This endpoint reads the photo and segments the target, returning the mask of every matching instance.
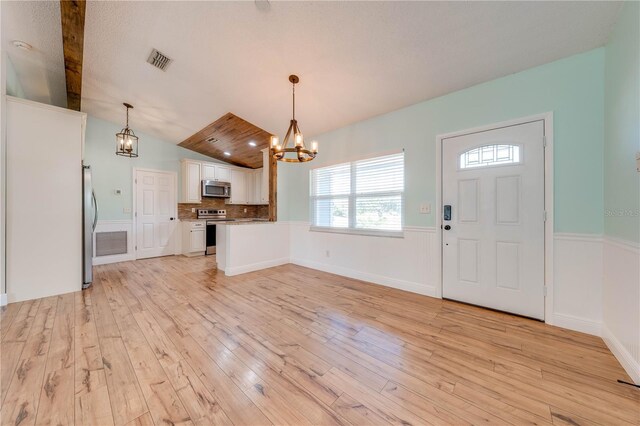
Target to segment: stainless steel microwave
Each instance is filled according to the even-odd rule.
[[[202,180],[201,193],[202,197],[230,198],[231,194],[231,185],[229,182],[225,182],[210,180]]]

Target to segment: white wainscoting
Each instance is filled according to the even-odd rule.
[[[231,276],[263,269],[289,263],[290,244],[289,237],[290,228],[287,222],[265,223],[256,224],[236,225],[217,225],[216,258],[219,269],[224,271],[226,276]]]
[[[435,278],[437,273],[433,252],[436,248],[435,227],[405,227],[404,238],[385,237],[310,231],[308,222],[290,222],[291,254],[291,263],[348,277],[434,297],[440,297],[440,287]]]
[[[99,220],[97,223],[93,238],[93,245],[94,249],[93,258],[93,265],[99,265],[119,262],[133,260],[135,259],[134,245],[133,222],[130,220]],[[99,232],[115,232],[119,231],[127,231],[127,253],[123,254],[95,257],[95,251],[96,244],[95,239],[95,234]]]
[[[603,293],[603,319],[602,336],[608,347],[620,362],[634,382],[640,385],[640,244],[613,238],[606,236],[604,240],[604,270]]]
[[[591,234],[555,233],[554,238],[553,307],[553,311],[546,322],[557,326],[595,335],[600,336],[602,320],[602,297],[603,259],[602,236]]]

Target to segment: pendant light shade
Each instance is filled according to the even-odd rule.
[[[129,109],[133,109],[133,106],[127,103],[122,103],[126,108],[126,126],[120,132],[116,134],[116,155],[131,157],[138,157],[138,138],[135,134],[132,129],[129,128]]]
[[[311,149],[306,148],[303,135],[298,126],[297,120],[295,118],[295,86],[299,81],[298,75],[290,75],[289,80],[293,86],[292,91],[293,107],[292,111],[293,115],[288,129],[282,144],[280,144],[278,136],[272,136],[270,142],[273,157],[279,161],[288,162],[305,162],[313,160],[316,156],[318,152],[318,144],[315,140],[311,142]],[[289,139],[292,134],[294,139],[293,146],[289,147]],[[286,154],[295,154],[288,156]]]

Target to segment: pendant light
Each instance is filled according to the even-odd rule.
[[[313,160],[316,156],[318,152],[318,144],[315,140],[311,142],[311,149],[307,149],[305,145],[303,135],[299,129],[295,115],[295,85],[300,81],[297,75],[289,75],[289,81],[293,84],[292,92],[293,116],[282,144],[280,144],[278,136],[271,136],[271,148],[273,157],[279,161],[288,162],[305,162]],[[289,139],[292,134],[294,138],[293,146],[288,147]],[[286,156],[290,153],[295,153],[295,156]]]
[[[135,134],[132,129],[129,128],[129,109],[133,109],[133,106],[127,103],[122,103],[126,108],[126,126],[120,132],[116,134],[116,155],[131,157],[138,157],[138,138]]]

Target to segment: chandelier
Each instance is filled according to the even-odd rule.
[[[126,108],[126,126],[120,132],[116,134],[116,155],[131,157],[138,157],[138,138],[135,134],[132,129],[129,128],[129,109],[133,109],[133,106],[127,103],[122,103]]]
[[[298,75],[290,75],[288,80],[292,83],[293,115],[290,124],[281,146],[278,136],[271,136],[271,144],[272,154],[275,159],[286,162],[305,162],[313,160],[316,156],[318,152],[318,144],[315,140],[311,142],[311,149],[307,149],[305,145],[303,135],[299,129],[295,115],[295,86],[299,81]],[[294,142],[293,146],[288,146],[290,137],[293,132]],[[286,156],[291,153],[295,153],[295,155]]]

